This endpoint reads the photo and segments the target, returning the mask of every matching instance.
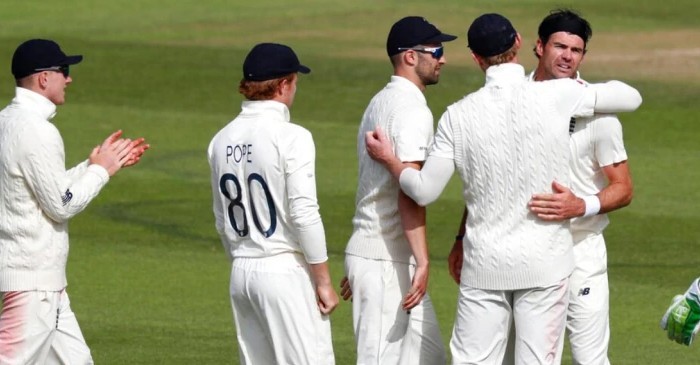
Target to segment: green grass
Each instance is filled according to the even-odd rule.
[[[500,12],[509,17],[524,36],[526,45],[532,46],[537,25],[550,8],[573,5],[589,19],[595,29],[583,75],[592,80],[618,77],[639,87],[646,102],[636,113],[621,116],[635,185],[635,199],[631,206],[613,214],[607,236],[611,298],[612,335],[610,358],[614,364],[697,364],[700,350],[674,345],[656,326],[672,295],[684,291],[692,278],[700,274],[699,158],[700,70],[697,56],[700,12],[693,0],[682,0],[667,4],[656,1],[590,0],[585,2],[480,0],[393,1],[281,0],[242,1],[74,0],[57,3],[10,0],[0,4],[0,99],[10,101],[14,84],[9,73],[11,53],[24,39],[41,37],[57,39],[67,53],[84,53],[85,61],[71,70],[74,81],[55,120],[64,138],[69,166],[85,158],[93,146],[118,127],[131,136],[145,136],[153,147],[138,166],[119,173],[88,209],[71,222],[71,251],[68,268],[70,300],[98,364],[215,364],[238,363],[235,336],[227,293],[230,266],[213,227],[206,148],[212,135],[237,114],[241,98],[236,91],[243,57],[255,42],[272,41],[290,44],[313,72],[301,78],[292,118],[313,132],[317,148],[318,195],[326,228],[333,277],[337,282],[342,275],[344,246],[350,234],[356,181],[355,138],[361,114],[372,95],[387,82],[391,70],[383,47],[390,24],[404,15],[422,14],[445,31],[461,37],[446,46],[448,61],[439,85],[427,89],[427,97],[436,119],[447,105],[483,84],[483,74],[469,62],[464,36],[471,19],[483,12]],[[462,208],[458,182],[453,181],[439,201],[428,208],[432,264],[430,291],[441,321],[443,340],[448,342],[455,310],[456,287],[447,274],[446,261]],[[333,337],[338,365],[355,363],[350,305],[343,303],[333,315]],[[688,55],[655,55],[654,51],[695,49]],[[535,63],[526,46],[520,60],[530,68]],[[597,60],[605,54],[623,57],[616,64]],[[644,56],[640,61],[624,60],[633,53]],[[672,36],[681,31],[696,37]],[[572,362],[567,351],[564,364]]]

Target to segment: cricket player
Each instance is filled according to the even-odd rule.
[[[15,96],[9,105],[0,112],[0,218],[0,294],[2,298],[2,309],[0,313],[0,365],[36,364],[69,364],[74,365],[93,364],[92,357],[71,307],[67,290],[66,265],[69,248],[68,221],[86,208],[112,177],[122,168],[136,164],[148,147],[143,138],[133,140],[120,138],[122,131],[117,131],[92,150],[87,160],[68,170],[65,167],[65,154],[62,137],[51,119],[56,115],[57,106],[65,103],[65,90],[71,83],[70,67],[81,62],[83,57],[79,55],[67,56],[55,41],[41,39],[31,39],[19,45],[13,54],[11,70],[16,82]]]
[[[517,53],[521,44],[521,37],[506,18],[498,14],[484,14],[472,22],[467,34],[473,60],[486,74],[485,86],[450,106],[440,119],[432,148],[422,170],[405,167],[394,155],[389,141],[381,130],[368,132],[366,138],[369,155],[383,163],[399,182],[403,191],[423,206],[437,199],[456,168],[464,184],[463,194],[468,212],[457,315],[450,345],[454,364],[501,364],[512,322],[515,326],[515,364],[547,364],[556,361],[563,332],[568,301],[568,278],[573,270],[573,243],[567,224],[541,221],[526,209],[533,191],[544,191],[557,178],[568,183],[568,125],[571,116],[592,116],[594,112],[634,111],[642,101],[636,90],[620,82],[587,85],[568,79],[537,83],[527,81],[523,67],[517,63]]]
[[[607,355],[610,335],[609,322],[609,298],[606,244],[602,233],[609,222],[606,213],[626,206],[632,201],[633,187],[623,140],[622,126],[615,115],[608,114],[585,118],[572,118],[570,122],[570,168],[571,190],[554,181],[552,188],[553,193],[535,194],[529,204],[530,210],[543,220],[558,221],[571,219],[570,227],[574,242],[573,250],[575,267],[570,279],[567,327],[574,365],[606,365],[610,363]],[[533,82],[562,78],[571,78],[579,80],[578,69],[585,56],[587,43],[592,33],[589,23],[571,10],[558,10],[550,13],[541,23],[538,30],[538,37],[534,51],[539,60],[538,67],[529,77]]]
[[[334,364],[329,315],[337,305],[339,299],[332,286],[327,261],[325,234],[316,197],[315,168],[315,148],[311,134],[304,128],[291,122],[289,110],[293,103],[297,87],[298,73],[309,73],[310,69],[300,63],[294,51],[286,45],[262,42],[251,49],[243,63],[243,76],[238,91],[245,96],[241,113],[213,137],[208,149],[216,229],[231,260],[230,296],[238,340],[241,364]]]
[[[700,278],[696,278],[691,284],[689,288],[684,295],[676,295],[673,299],[672,303],[667,310],[661,320],[660,327],[667,332],[668,338],[682,344],[689,346],[691,345],[696,335],[700,329]]]
[[[456,39],[454,35],[445,34],[422,17],[409,16],[401,19],[392,26],[387,39],[386,50],[394,70],[389,83],[373,97],[363,115],[357,138],[359,169],[356,209],[353,219],[353,232],[346,248],[345,268],[347,277],[341,284],[349,284],[353,299],[353,322],[357,347],[357,364],[379,365],[444,364],[446,357],[435,312],[427,290],[429,266],[425,224],[425,210],[400,191],[399,186],[382,166],[371,159],[365,151],[365,133],[380,126],[386,130],[394,146],[394,151],[403,164],[417,168],[422,165],[433,137],[433,117],[423,93],[427,86],[438,83],[441,68],[446,62],[442,43]],[[341,293],[347,300],[349,290],[345,288]]]

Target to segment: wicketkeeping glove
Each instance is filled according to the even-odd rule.
[[[689,346],[700,329],[700,287],[700,278],[697,278],[691,285],[684,295],[676,295],[673,299],[672,303],[662,318],[660,325],[662,329],[667,331],[668,338],[675,341],[680,344],[684,344]]]

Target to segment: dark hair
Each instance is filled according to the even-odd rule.
[[[554,33],[562,31],[577,35],[584,41],[584,50],[587,43],[592,36],[592,30],[589,22],[573,10],[565,9],[557,9],[551,11],[549,15],[544,18],[540,24],[538,30],[538,34],[540,41],[544,44],[546,44],[550,36]]]

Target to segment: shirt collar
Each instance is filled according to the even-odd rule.
[[[392,75],[389,84],[386,86],[389,88],[400,88],[410,93],[424,104],[428,105],[423,92],[415,84],[406,78],[402,77],[403,76]]]
[[[52,119],[56,114],[56,105],[52,103],[49,99],[40,94],[28,89],[20,87],[16,87],[16,95],[12,102],[21,106],[26,106],[36,113],[42,118],[48,120]]]
[[[522,65],[515,63],[503,63],[505,64],[494,65],[487,68],[485,85],[489,86],[492,84],[497,84],[521,82],[525,79],[525,71]]]
[[[280,102],[272,100],[265,100],[253,101],[247,100],[242,102],[242,110],[241,114],[252,114],[269,113],[276,114],[282,118],[279,118],[286,122],[290,121],[290,113],[288,107],[284,104]]]

